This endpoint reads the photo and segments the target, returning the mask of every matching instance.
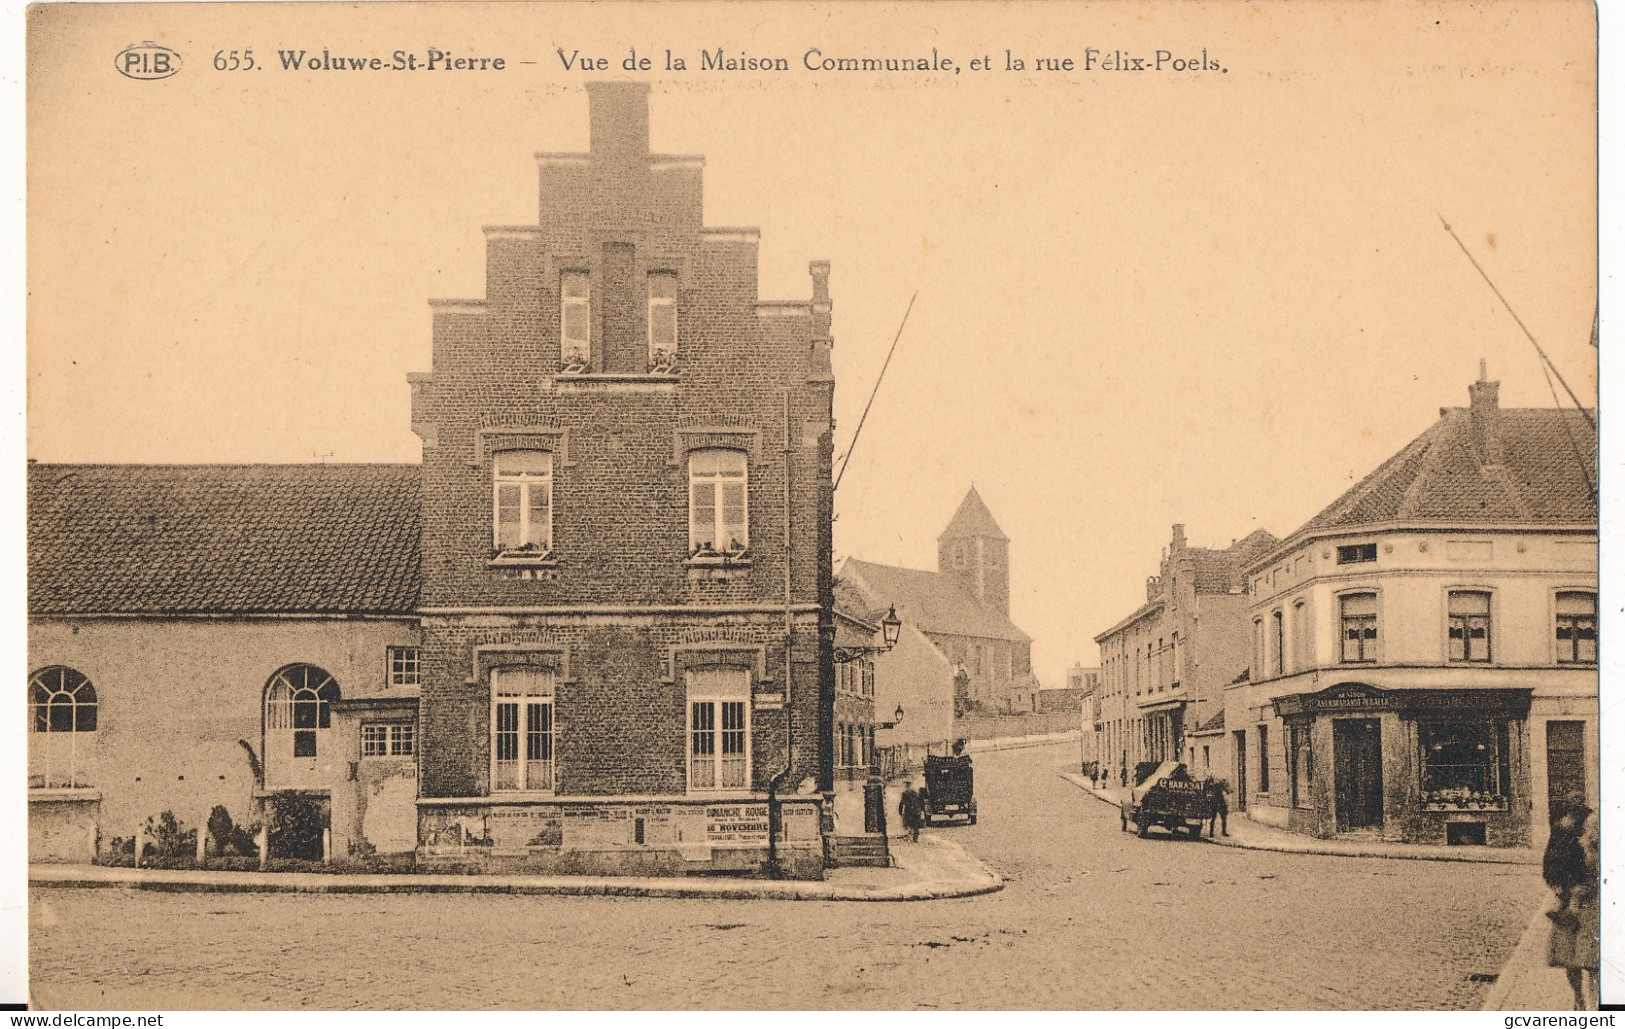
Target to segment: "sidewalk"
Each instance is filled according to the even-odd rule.
[[[399,874],[376,875],[136,869],[72,864],[30,864],[29,885],[46,887],[143,889],[173,892],[226,892],[362,894],[393,893],[442,893],[731,899],[855,901],[903,901],[941,899],[991,893],[1003,888],[1003,881],[955,843],[928,832],[918,844],[895,838],[890,842],[895,867],[830,869],[824,881],[784,881],[748,879],[574,876]]]
[[[1228,821],[1230,836],[1203,837],[1206,841],[1222,846],[1287,853],[1408,860],[1427,860],[1539,866],[1540,857],[1533,849],[1472,846],[1438,846],[1386,842],[1379,840],[1326,840],[1291,832],[1251,820],[1245,814],[1232,811]],[[1092,787],[1087,777],[1076,772],[1057,770],[1060,776],[1106,803],[1118,808],[1124,791],[1120,786]]]

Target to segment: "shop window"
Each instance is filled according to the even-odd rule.
[[[419,655],[418,648],[413,646],[391,646],[386,649],[389,668],[388,681],[390,686],[420,686]]]
[[[1477,591],[1451,591],[1448,600],[1448,648],[1450,660],[1460,662],[1489,662],[1491,653],[1491,597],[1489,593]]]
[[[492,792],[547,791],[554,789],[554,674],[550,670],[526,668],[496,668],[491,671],[492,711]]]
[[[748,479],[745,453],[731,450],[707,449],[693,451],[689,457],[690,553],[694,556],[738,554],[749,548],[747,494]]]
[[[364,722],[361,726],[362,757],[412,756],[415,752],[415,727],[412,723],[390,722]]]
[[[648,326],[649,372],[656,374],[674,374],[677,370],[677,342],[676,275],[670,271],[650,272],[647,278],[647,320]]]
[[[319,741],[331,724],[331,705],[340,698],[339,685],[325,670],[309,664],[298,664],[285,667],[274,675],[266,692],[265,719],[268,753],[272,747],[296,757],[318,757]]]
[[[1559,592],[1556,597],[1556,658],[1558,663],[1597,663],[1597,604],[1595,592]]]
[[[690,792],[746,789],[749,784],[750,741],[749,734],[749,706],[750,674],[747,669],[731,668],[692,669],[687,673],[689,706],[688,787]]]
[[[1291,777],[1292,789],[1291,801],[1294,807],[1305,808],[1312,806],[1313,763],[1310,739],[1310,726],[1306,723],[1296,723],[1287,725],[1287,756],[1290,764],[1289,773]]]
[[[29,677],[30,720],[33,730],[30,749],[29,786],[71,788],[91,786],[98,704],[96,690],[90,680],[75,669],[53,665],[37,671]]]
[[[579,374],[590,370],[591,330],[590,278],[587,272],[567,271],[561,274],[560,283],[561,307],[561,354],[562,370],[567,373]]]
[[[1472,810],[1507,810],[1510,775],[1509,730],[1506,722],[1468,719],[1419,721],[1418,734],[1421,753],[1421,793],[1424,809],[1432,811]]]
[[[1377,616],[1377,598],[1375,593],[1353,593],[1339,597],[1341,632],[1341,660],[1346,663],[1357,662],[1373,662],[1377,660],[1378,621]]]

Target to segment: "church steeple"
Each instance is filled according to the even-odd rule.
[[[1009,539],[1000,528],[973,485],[939,538],[939,571],[959,576],[966,587],[983,605],[1008,617],[1009,613]]]

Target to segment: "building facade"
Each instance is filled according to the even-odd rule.
[[[1597,806],[1597,570],[1596,437],[1584,413],[1498,407],[1498,384],[1481,379],[1470,387],[1470,407],[1444,409],[1434,425],[1248,569],[1252,653],[1250,677],[1225,691],[1226,719],[1239,805],[1256,819],[1320,837],[1348,835],[1437,844],[1541,845],[1552,804],[1577,796]]]
[[[99,797],[32,794],[41,838],[90,838],[180,795],[168,777],[211,796],[307,791],[331,812],[334,848],[414,850],[418,866],[633,872],[745,871],[817,878],[823,872],[823,812],[841,745],[830,725],[840,688],[834,662],[829,264],[811,263],[808,300],[769,302],[757,298],[758,230],[702,224],[702,157],[650,153],[647,86],[589,83],[590,151],[537,154],[541,200],[536,224],[486,228],[486,296],[433,302],[432,370],[412,376],[412,427],[424,444],[420,467],[323,472],[295,465],[292,499],[279,499],[261,533],[220,539],[206,569],[184,544],[201,529],[185,509],[160,508],[162,481],[138,509],[109,515],[121,496],[69,470],[39,469],[30,498],[31,570],[31,660],[39,791],[97,791],[81,772],[59,773],[62,736],[74,765],[92,735],[101,746]],[[135,544],[155,548],[155,567],[141,570],[83,533],[115,518]],[[238,481],[277,472],[225,470],[214,477],[221,523],[260,498]],[[400,517],[357,521],[353,493],[382,477]],[[138,634],[159,618],[166,647],[145,655],[123,628]],[[113,583],[110,597],[80,596],[94,570]],[[101,476],[106,483],[164,476],[124,467]],[[151,700],[152,681],[173,681],[174,705]],[[140,760],[118,747],[147,746]]]
[[[1100,647],[1100,716],[1088,719],[1085,727],[1097,735],[1091,751],[1119,782],[1140,763],[1179,760],[1194,763],[1195,754],[1185,737],[1222,709],[1224,686],[1247,667],[1249,631],[1241,570],[1250,558],[1276,544],[1275,537],[1260,529],[1222,549],[1189,546],[1182,525],[1175,524],[1157,574],[1147,579],[1145,604],[1094,639]]]

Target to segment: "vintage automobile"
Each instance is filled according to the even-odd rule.
[[[1214,803],[1208,781],[1192,778],[1182,763],[1169,761],[1161,764],[1138,781],[1120,806],[1121,826],[1125,832],[1132,822],[1141,838],[1147,836],[1152,825],[1162,826],[1177,834],[1182,831],[1191,839],[1199,837],[1204,824],[1213,817]]]
[[[950,756],[927,755],[924,760],[925,798],[925,818],[928,825],[940,820],[965,819],[967,824],[975,824],[977,819],[974,795],[974,777],[970,755]]]

